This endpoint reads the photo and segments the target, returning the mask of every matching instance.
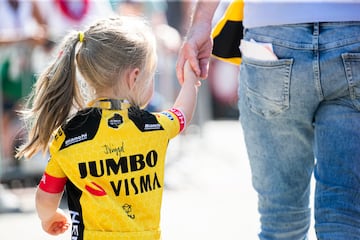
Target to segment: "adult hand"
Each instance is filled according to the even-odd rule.
[[[195,73],[198,78],[203,79],[207,78],[208,72],[209,63],[211,55],[212,49],[213,44],[211,36],[211,22],[200,22],[195,24],[190,28],[188,33],[180,49],[176,66],[176,74],[181,85],[184,80],[184,65],[187,59],[189,62],[191,67]]]

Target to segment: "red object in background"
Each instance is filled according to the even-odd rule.
[[[89,9],[89,0],[76,1],[70,0],[55,0],[56,3],[60,8],[63,14],[69,18],[75,21],[78,21],[82,19],[87,13]],[[76,6],[77,9],[76,9],[70,6]]]

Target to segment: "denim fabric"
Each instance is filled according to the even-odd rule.
[[[272,239],[305,240],[310,224],[311,213],[309,204],[310,188],[310,180],[313,172],[316,178],[315,201],[315,227],[318,239],[325,240],[353,240],[360,239],[360,23],[351,22],[323,23],[286,25],[245,29],[244,39],[272,43],[274,51],[279,60],[266,61],[244,57],[240,69],[239,101],[240,119],[242,125],[252,172],[252,181],[259,198],[258,207],[261,218],[261,231],[258,238],[265,240]]]

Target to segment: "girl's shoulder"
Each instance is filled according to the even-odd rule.
[[[84,141],[93,139],[98,131],[101,119],[101,110],[94,108],[86,108],[86,109],[79,111],[58,129],[55,135],[54,140],[52,144],[60,150],[66,148],[70,146]]]
[[[79,111],[67,120],[61,127],[64,132],[69,132],[80,131],[83,129],[91,129],[98,126],[100,122],[101,118],[101,109],[93,108],[86,108],[84,109]]]
[[[158,119],[155,114],[152,113],[146,110],[138,108],[139,107],[130,107],[128,110],[128,116],[131,121],[135,124],[140,131],[145,132],[143,131],[163,130],[163,128],[159,122]]]

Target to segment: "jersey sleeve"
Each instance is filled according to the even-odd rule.
[[[65,185],[67,181],[67,178],[65,174],[61,168],[58,164],[54,159],[50,158],[50,159],[45,169],[45,171],[41,179],[39,184],[39,188],[46,192],[51,193],[61,193],[64,189]]]
[[[161,112],[156,114],[159,122],[160,122],[164,129],[168,132],[170,140],[172,138],[173,138],[184,130],[186,126],[186,121],[185,116],[181,110],[175,108],[171,108],[171,109],[164,111]]]
[[[45,172],[44,173],[39,184],[39,188],[46,192],[51,193],[59,193],[63,192],[67,179],[66,177],[62,178],[55,177],[50,175]]]

